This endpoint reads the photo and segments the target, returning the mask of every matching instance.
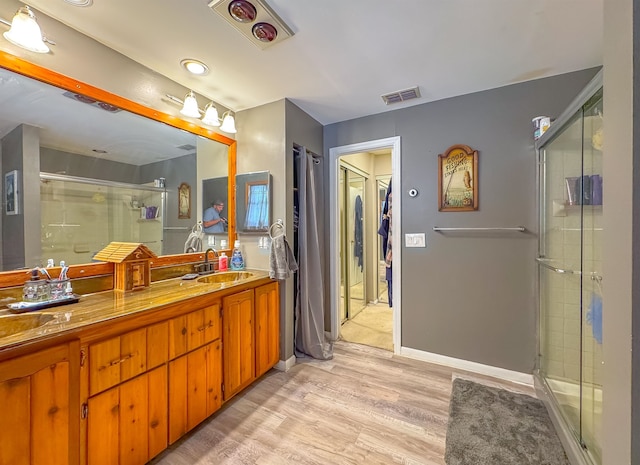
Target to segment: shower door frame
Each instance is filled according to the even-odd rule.
[[[541,283],[541,275],[544,265],[537,262],[539,271],[537,275],[537,323],[538,328],[536,368],[534,372],[534,383],[538,397],[544,402],[557,432],[571,463],[577,465],[595,465],[589,454],[580,443],[581,439],[577,437],[566,421],[561,408],[554,394],[542,373],[541,364],[542,349],[541,345],[542,333],[541,299],[540,295]],[[535,146],[537,161],[536,182],[539,190],[545,181],[546,172],[543,158],[547,146],[566,126],[594,95],[598,93],[603,86],[603,73],[601,69],[596,75],[574,99],[571,103],[554,122],[548,130],[536,141]],[[545,191],[537,193],[537,209],[539,213],[539,253],[544,256],[545,250],[541,239],[546,227],[543,215],[545,196]],[[580,385],[582,385],[582,375],[581,373]],[[564,273],[565,269],[557,272]]]

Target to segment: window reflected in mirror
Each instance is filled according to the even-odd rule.
[[[262,233],[268,231],[271,220],[271,174],[267,171],[236,175],[236,218],[238,231],[247,233],[256,232]]]

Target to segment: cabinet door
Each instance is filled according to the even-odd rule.
[[[114,464],[131,465],[144,464],[167,447],[167,366],[163,365],[150,372],[128,381],[89,399],[88,406],[88,430],[87,461],[88,465]]]
[[[261,376],[278,363],[279,359],[279,306],[278,283],[275,282],[255,288],[255,321],[256,341],[255,345],[256,349],[256,377]]]
[[[79,344],[73,343],[49,349],[5,362],[0,364],[0,443],[0,464],[44,464],[51,465],[78,464],[78,451],[79,400],[71,386],[77,381],[79,362]]]
[[[173,443],[220,408],[222,401],[221,385],[222,369],[221,342],[217,340],[170,362],[169,369],[169,442]]]
[[[223,343],[224,377],[224,399],[227,400],[249,384],[255,379],[254,321],[254,292],[252,289],[223,298]]]
[[[220,302],[214,304],[178,317],[172,319],[169,323],[169,355],[170,359],[174,359],[181,355],[200,347],[214,340],[220,338],[221,327],[220,318]]]

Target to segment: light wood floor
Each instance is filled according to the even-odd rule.
[[[286,373],[273,370],[225,405],[223,409],[194,430],[191,434],[154,460],[153,464],[180,465],[184,464],[331,465],[444,464],[445,439],[452,379],[458,376],[531,394],[531,387],[509,383],[397,356],[386,350],[340,341],[334,345],[334,359],[327,361],[306,360],[300,361]]]

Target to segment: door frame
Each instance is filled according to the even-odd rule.
[[[329,290],[330,300],[331,323],[330,340],[337,340],[340,333],[340,309],[339,305],[340,273],[340,261],[338,245],[339,235],[339,228],[338,213],[339,209],[338,200],[340,158],[344,155],[372,151],[382,149],[391,149],[392,161],[392,182],[393,190],[397,193],[401,193],[401,179],[400,175],[401,163],[401,136],[395,136],[387,138],[329,148],[329,195],[330,253],[330,286]],[[393,201],[392,230],[392,251],[394,249],[392,278],[393,310],[393,335],[394,353],[399,355],[401,348],[401,237],[401,195],[395,195]]]

